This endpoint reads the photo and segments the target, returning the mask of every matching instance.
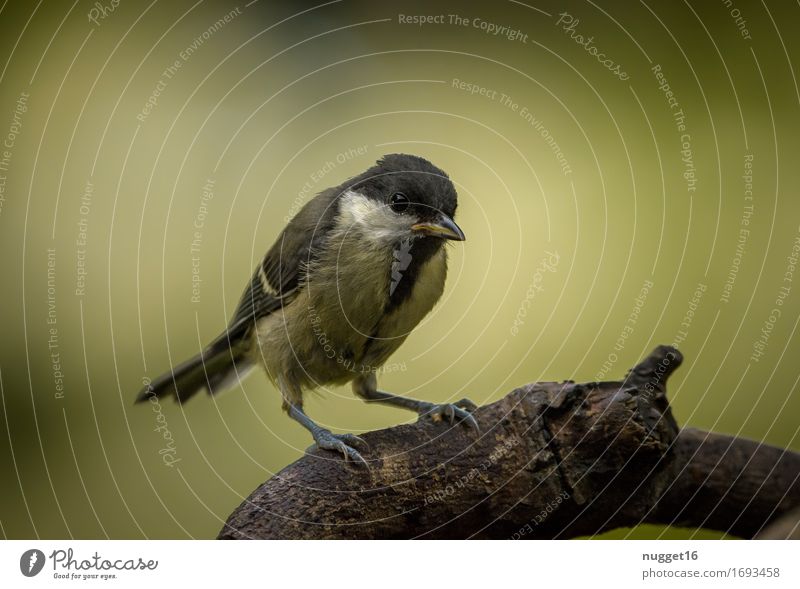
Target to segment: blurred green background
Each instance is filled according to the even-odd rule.
[[[528,381],[616,379],[659,343],[676,343],[687,359],[670,383],[670,396],[678,422],[798,449],[800,284],[792,256],[799,234],[800,95],[794,69],[800,54],[797,5],[781,2],[445,2],[331,2],[320,5],[276,2],[8,1],[0,10],[0,157],[0,229],[3,287],[0,352],[2,406],[0,523],[7,538],[208,538],[214,536],[231,510],[261,482],[304,453],[311,436],[281,412],[279,394],[260,374],[219,399],[154,407],[132,405],[141,383],[196,352],[224,327],[252,270],[291,214],[317,192],[364,170],[385,152],[410,152],[424,156],[449,172],[461,195],[458,218],[469,239],[451,250],[451,270],[442,302],[395,355],[381,381],[385,389],[440,402],[464,397],[488,404]],[[361,432],[411,421],[409,413],[361,403],[344,387],[307,397],[309,415],[336,431]],[[716,534],[649,526],[613,532],[612,537],[720,537]],[[442,15],[423,26],[402,22],[406,15]],[[173,444],[166,449],[160,425],[169,430]]]

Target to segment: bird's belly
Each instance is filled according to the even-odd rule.
[[[443,292],[447,260],[443,251],[434,256],[421,268],[411,294],[402,305],[386,312],[389,296],[391,260],[372,256],[343,265],[325,264],[325,271],[316,272],[291,304],[259,323],[257,334],[260,351],[268,372],[273,379],[281,377],[300,388],[315,388],[323,385],[342,384],[367,373],[377,371],[405,340],[411,331],[432,308]]]

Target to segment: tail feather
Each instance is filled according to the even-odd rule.
[[[227,331],[218,337],[201,353],[181,363],[162,375],[155,379],[138,393],[136,403],[147,401],[153,396],[158,398],[173,396],[182,404],[203,390],[207,391],[211,394],[217,394],[231,387],[248,374],[256,366],[247,353],[244,334],[238,334]]]

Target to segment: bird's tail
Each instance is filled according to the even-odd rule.
[[[136,398],[137,403],[147,401],[153,396],[157,397],[174,396],[181,404],[200,392],[205,390],[212,394],[217,394],[233,386],[246,376],[255,366],[254,360],[248,355],[245,334],[225,331],[199,354],[174,367],[169,371],[154,380],[140,391]]]

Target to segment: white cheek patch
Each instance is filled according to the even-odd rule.
[[[377,240],[394,240],[407,235],[414,221],[406,215],[394,213],[388,206],[369,198],[362,194],[354,191],[349,191],[344,194],[340,210],[341,223],[344,230],[360,229],[366,237],[371,237]]]

